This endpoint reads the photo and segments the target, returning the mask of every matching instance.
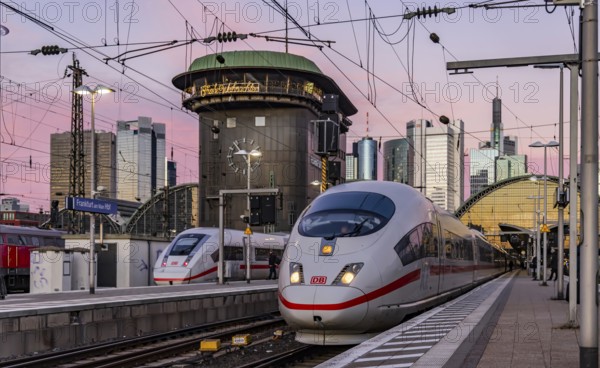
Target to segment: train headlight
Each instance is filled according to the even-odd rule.
[[[349,264],[344,267],[333,282],[333,285],[349,285],[360,271],[364,264],[362,263],[352,263],[354,264]]]
[[[290,283],[293,284],[299,284],[304,282],[303,277],[303,273],[302,264],[293,262],[291,262],[290,265]]]
[[[161,267],[166,267],[167,265],[167,257],[166,257],[163,259],[163,263],[162,261]]]

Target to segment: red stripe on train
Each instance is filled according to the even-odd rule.
[[[400,288],[420,279],[420,270],[414,270],[406,275],[381,288],[364,295],[344,302],[331,304],[306,304],[294,303],[285,299],[281,293],[279,293],[279,299],[286,308],[298,310],[338,310],[350,308],[370,301],[390,293]]]

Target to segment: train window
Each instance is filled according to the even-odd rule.
[[[36,236],[31,236],[31,245],[36,246],[42,246],[40,238]]]
[[[431,223],[426,223],[417,226],[402,238],[396,245],[394,249],[400,258],[403,265],[409,264],[419,259],[423,258],[428,255],[426,249],[430,243],[436,242],[433,235]],[[433,256],[437,256],[437,253]]]
[[[363,236],[374,232],[382,227],[388,221],[376,214],[367,212],[325,211],[306,216],[301,220],[298,229],[301,235],[315,237],[327,237],[325,238]]]
[[[426,257],[438,257],[438,246],[439,242],[438,237],[438,227],[432,224],[432,226],[425,229],[424,234],[423,243],[425,247]]]
[[[483,240],[479,239],[478,238],[479,256],[480,261],[485,262],[492,262],[492,250]]]
[[[18,235],[16,234],[6,234],[6,240],[7,244],[14,245],[22,245],[21,241]]]
[[[176,239],[170,250],[168,254],[170,256],[186,256],[195,254],[204,242],[209,237],[204,234],[188,234],[180,236]]]
[[[353,210],[364,211],[374,213],[384,218],[389,219],[395,213],[395,206],[392,200],[385,196],[377,193],[361,192],[342,192],[320,197],[313,201],[310,208],[306,213],[306,216],[316,212],[342,210]]]
[[[258,261],[266,261],[268,260],[270,251],[273,251],[275,255],[281,259],[283,251],[279,249],[259,248],[255,248],[255,260]]]
[[[343,192],[317,198],[299,221],[298,230],[301,235],[313,237],[351,237],[368,235],[382,228],[394,214],[395,206],[389,198],[376,193],[358,192]]]
[[[242,247],[226,246],[224,248],[225,255],[224,253],[224,258],[226,261],[230,261],[243,260],[244,258],[244,250]]]
[[[244,249],[238,245],[238,247],[232,246],[224,246],[224,257],[225,261],[240,261],[244,260]],[[217,248],[211,255],[212,259],[215,263],[219,261],[219,251]]]

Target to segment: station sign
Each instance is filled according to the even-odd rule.
[[[71,210],[87,212],[93,213],[110,214],[117,214],[117,205],[116,203],[104,200],[94,199],[79,197],[66,197],[65,200],[66,205],[66,209]]]

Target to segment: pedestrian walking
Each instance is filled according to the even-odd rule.
[[[278,258],[274,253],[272,250],[269,255],[269,275],[267,279],[277,279],[276,268],[276,267],[279,263],[279,259]]]

